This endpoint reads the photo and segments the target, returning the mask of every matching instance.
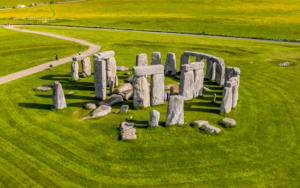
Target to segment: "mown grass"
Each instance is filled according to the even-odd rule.
[[[299,33],[300,29],[299,22],[300,6],[297,0],[293,0],[281,1],[277,0],[273,1],[268,0],[256,1],[258,0],[247,1],[235,0],[231,1],[217,0],[200,1],[190,0],[185,1],[173,0],[165,0],[152,2],[143,0],[135,0],[131,1],[123,0],[118,0],[113,3],[108,0],[93,0],[89,1],[68,4],[55,4],[48,6],[33,7],[29,9],[24,9],[1,11],[0,18],[0,23],[5,23],[9,22],[17,24],[43,24],[81,26],[111,28],[128,29],[172,32],[202,34],[258,38],[280,40],[299,40]],[[57,18],[57,20],[44,21],[46,20],[38,20],[35,18],[51,18]],[[10,19],[11,17],[24,19],[20,20]]]
[[[51,61],[55,60],[55,54],[57,53],[60,58],[66,57],[75,54],[79,51],[83,51],[89,47],[80,44],[69,41],[39,35],[24,33],[19,32],[10,30],[0,27],[0,54],[1,58],[0,67],[1,67],[0,76],[2,76],[19,71],[29,68]]]
[[[0,114],[0,182],[3,187],[299,187],[299,162],[300,158],[299,137],[300,87],[297,81],[299,74],[300,46],[297,45],[186,36],[78,29],[29,27],[25,29],[35,29],[83,39],[101,45],[103,50],[114,50],[116,54],[117,64],[132,67],[135,63],[135,54],[147,52],[149,59],[152,52],[160,51],[164,62],[167,52],[175,52],[178,66],[181,53],[186,50],[203,52],[223,57],[227,66],[238,66],[241,70],[241,83],[238,106],[227,116],[236,120],[237,124],[234,130],[217,125],[224,116],[220,115],[220,107],[222,88],[210,82],[205,82],[205,86],[212,90],[201,97],[185,102],[185,126],[164,127],[167,105],[134,110],[131,101],[112,106],[114,112],[104,117],[80,122],[80,118],[88,115],[90,111],[83,108],[87,102],[99,102],[94,97],[93,77],[82,78],[77,82],[69,82],[70,74],[70,63],[56,67],[51,71],[45,71],[0,86]],[[51,91],[41,92],[33,90],[38,86],[56,81],[62,82],[64,92],[74,91],[74,95],[66,95],[68,108],[60,111],[51,110]],[[130,142],[119,141],[119,124],[133,115],[138,139]],[[223,131],[221,135],[209,134],[189,125],[196,120],[206,120]],[[146,127],[151,109],[156,109],[161,113],[160,126],[155,129]],[[119,114],[119,107],[124,104],[128,104],[130,108],[128,114]],[[165,84],[178,84],[179,79],[170,76],[165,78]],[[289,67],[279,67],[278,64],[283,61],[290,61],[294,64]],[[120,84],[128,77],[125,72],[118,72]],[[214,93],[217,93],[217,104],[211,103]]]

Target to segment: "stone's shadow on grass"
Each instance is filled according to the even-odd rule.
[[[21,107],[34,109],[45,110],[51,110],[51,108],[53,105],[46,104],[30,103],[19,103],[20,108]]]
[[[223,88],[221,87],[214,86],[204,85],[206,86],[211,90],[219,90],[223,91]]]
[[[71,77],[71,74],[67,74],[69,75],[47,75],[40,77],[40,79],[47,80],[54,80],[54,81],[58,80],[62,80],[69,81],[69,77]]]
[[[94,91],[94,87],[85,86],[75,85],[74,86],[68,85],[63,85],[63,87],[62,85],[63,89],[73,90],[88,91]]]
[[[219,114],[220,112],[220,104],[211,102],[212,101],[209,101],[205,102],[186,102],[185,105],[185,111],[197,111],[201,112],[214,113]],[[217,108],[219,109],[214,109]],[[207,108],[208,107],[210,108]]]
[[[94,97],[83,96],[75,95],[65,95],[65,98],[68,99],[75,99],[90,100],[96,100],[96,98]],[[35,96],[43,98],[52,98],[52,95],[35,95]]]
[[[130,123],[133,123],[135,128],[144,128],[145,129],[149,127],[148,125],[148,121],[144,121],[134,120],[130,120]]]

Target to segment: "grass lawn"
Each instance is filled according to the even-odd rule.
[[[0,27],[0,68],[1,66],[0,76],[2,76],[19,71],[26,69],[51,61],[55,60],[55,53],[59,54],[59,58],[63,58],[87,49],[89,47],[73,42],[35,34],[23,33],[19,32],[10,30]]]
[[[300,41],[299,35],[300,29],[299,21],[300,13],[300,6],[298,0],[287,0],[283,1],[275,0],[254,0],[250,1],[234,0],[230,1],[218,0],[210,0],[202,1],[188,0],[184,1],[178,0],[163,0],[154,2],[143,0],[117,0],[113,3],[109,0],[88,0],[90,1],[62,4],[53,4],[49,6],[42,6],[29,8],[1,11],[0,18],[0,23],[7,23],[24,24],[28,23],[35,24],[46,24],[96,27],[130,29],[158,31],[218,35],[257,38]],[[46,21],[40,18],[56,18],[56,20]],[[6,0],[2,4],[8,4],[11,2]],[[24,18],[22,19],[12,19],[10,18]]]
[[[70,74],[70,63],[17,80],[0,86],[0,114],[0,187],[148,187],[299,187],[300,168],[299,123],[300,86],[296,83],[300,75],[299,67],[300,49],[298,45],[198,37],[111,31],[103,31],[82,29],[29,27],[28,29],[51,32],[76,38],[80,38],[102,45],[102,51],[114,49],[118,66],[123,65],[131,67],[135,64],[135,54],[147,52],[149,60],[153,51],[160,51],[164,62],[167,52],[175,52],[178,66],[181,53],[186,50],[204,52],[224,58],[227,66],[238,66],[241,70],[241,82],[238,106],[228,116],[238,121],[236,128],[223,128],[217,124],[225,116],[219,115],[222,92],[222,88],[210,82],[205,82],[205,86],[210,88],[211,92],[204,92],[203,97],[185,102],[185,126],[164,127],[167,105],[152,107],[140,110],[132,110],[132,101],[112,106],[114,112],[104,117],[80,122],[80,118],[87,116],[91,112],[83,108],[87,102],[98,102],[94,97],[93,77],[82,78],[77,82],[69,82]],[[51,99],[52,91],[44,92],[34,90],[38,86],[52,82],[56,80],[61,82],[65,92],[74,91],[74,95],[66,95],[68,108],[60,111],[51,110]],[[137,132],[137,140],[127,142],[119,141],[119,124],[131,116],[133,116]],[[222,129],[221,135],[207,134],[189,124],[196,120],[207,120],[213,125]],[[160,126],[153,129],[147,128],[147,123],[151,109],[156,109],[161,113]],[[121,104],[129,104],[131,108],[127,114],[118,114]],[[165,77],[165,84],[178,84],[179,78]],[[290,67],[279,67],[278,64],[283,61],[294,62]],[[123,83],[126,77],[125,72],[118,72],[119,83]],[[210,103],[214,93],[217,93],[217,104]]]

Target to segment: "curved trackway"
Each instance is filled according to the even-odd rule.
[[[48,33],[34,31],[17,29],[14,27],[27,26],[32,26],[55,27],[61,27],[78,28],[85,29],[104,30],[132,32],[151,33],[164,34],[173,35],[177,35],[192,36],[201,37],[220,38],[229,39],[246,40],[262,42],[272,42],[276,43],[295,44],[300,45],[300,42],[279,41],[263,39],[254,39],[235,37],[220,36],[206,35],[188,34],[174,33],[166,32],[146,31],[132,30],[116,29],[94,28],[83,27],[69,26],[60,26],[46,25],[48,26],[42,25],[16,25],[12,26],[4,26],[5,28],[17,31],[30,33],[43,35],[72,41],[82,44],[90,46],[89,50],[82,52],[87,55],[90,55],[97,52],[101,49],[101,47],[87,42],[82,40],[62,36]],[[59,65],[66,63],[70,61],[72,56],[71,56],[58,60],[60,61],[56,61],[48,62],[44,64],[28,69],[5,76],[1,77],[0,78],[0,84],[1,84],[29,75],[39,72],[48,68],[49,63],[50,63],[56,66]]]
[[[42,64],[28,69],[17,72],[1,77],[0,78],[0,84],[6,83],[35,73],[45,70],[49,68],[49,64],[53,64],[51,65],[56,66],[72,61],[72,57],[73,56],[69,56],[58,60],[59,61],[53,61]],[[93,44],[90,43],[83,40],[68,37],[47,33],[35,31],[26,30],[22,29],[22,30],[15,28],[17,26],[3,26],[7,29],[13,30],[21,32],[31,33],[36,34],[48,36],[57,38],[71,41],[85,45],[91,47],[87,50],[82,53],[86,55],[91,55],[99,51],[101,48],[100,46]],[[72,55],[76,55],[78,54],[76,54]]]

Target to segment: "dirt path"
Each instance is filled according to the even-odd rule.
[[[60,65],[64,64],[68,62],[72,61],[72,56],[76,55],[78,54],[74,54],[74,55],[60,59],[57,61],[53,61],[42,64],[28,69],[17,72],[1,77],[0,78],[0,84],[6,83],[23,77],[42,71],[48,69],[51,63],[54,67]],[[68,37],[47,33],[35,31],[26,30],[22,29],[22,30],[15,28],[17,26],[5,26],[6,29],[9,29],[21,32],[31,33],[36,34],[48,36],[57,38],[71,41],[85,45],[89,46],[90,48],[82,53],[86,55],[90,55],[94,54],[100,50],[101,48],[100,46],[93,44],[90,43],[83,40]]]

